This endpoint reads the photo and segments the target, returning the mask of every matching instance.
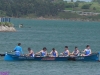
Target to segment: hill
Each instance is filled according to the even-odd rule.
[[[98,15],[94,15],[96,16],[91,15],[83,16],[73,11],[89,12],[91,12],[100,13],[100,4],[97,2],[81,2],[83,1],[79,2],[69,2],[69,3],[65,1],[61,0],[25,0],[27,1],[23,0],[0,0],[0,16],[3,17],[7,16],[10,17],[15,17],[19,18],[22,17],[27,18],[25,17],[30,18],[37,18],[41,17],[45,18],[58,19],[58,18],[61,19],[92,19],[99,20],[100,18],[100,16]],[[69,10],[67,11],[71,10],[72,12],[73,13],[69,12],[65,12],[65,10]]]
[[[97,2],[77,2],[77,6],[78,5],[76,8],[75,3],[71,3],[73,2],[69,3],[70,4],[74,5],[68,8],[65,8],[65,10],[69,10],[80,11],[85,11],[92,12],[96,12],[100,13],[100,4]],[[82,5],[83,7],[85,5],[89,5],[91,6],[87,9],[82,9]]]

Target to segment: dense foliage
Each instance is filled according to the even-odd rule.
[[[36,18],[38,17],[51,18],[55,18],[70,19],[94,19],[92,20],[96,19],[100,19],[100,15],[94,16],[90,15],[92,16],[81,16],[78,11],[86,11],[91,12],[89,11],[96,12],[100,12],[100,6],[99,8],[100,4],[97,2],[100,2],[100,0],[91,0],[94,2],[87,3],[83,1],[79,1],[73,2],[73,0],[71,0],[71,2],[64,1],[62,0],[0,0],[0,17],[4,16],[15,17],[27,17],[31,18],[36,17]]]
[[[82,6],[82,9],[89,9],[91,5],[92,4],[86,4]]]
[[[63,10],[64,10],[65,6],[64,7],[64,2],[61,0],[60,0],[57,2],[56,2],[52,0],[0,0],[0,12],[1,14],[5,13],[7,16],[14,17],[19,17],[23,15],[34,14],[37,16],[43,16],[48,15],[49,17],[49,15],[53,16],[59,14],[57,13]]]

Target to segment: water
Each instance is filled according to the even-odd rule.
[[[35,51],[33,52],[37,52],[40,50],[44,47],[47,47],[49,53],[53,47],[57,49],[59,53],[63,52],[64,48],[64,46],[68,45],[69,47],[70,52],[72,52],[73,51],[75,46],[78,46],[79,50],[82,50],[86,48],[84,47],[88,44],[91,46],[92,52],[96,52],[100,51],[100,28],[100,22],[83,22],[79,21],[75,22],[76,21],[57,20],[41,20],[23,19],[12,19],[12,21],[15,25],[15,27],[17,30],[17,32],[0,32],[0,53],[4,53],[7,51],[12,51],[17,44],[17,43],[21,42],[22,44],[23,50],[26,55],[27,51],[28,53],[27,48],[30,47]],[[100,75],[99,70],[100,72],[100,63],[98,62],[91,62],[65,61],[64,62],[62,61],[59,62],[53,61],[54,62],[50,61],[51,62],[46,61],[42,62],[44,61],[39,62],[37,61],[23,61],[19,62],[19,61],[8,62],[3,60],[3,57],[0,57],[0,72],[5,71],[3,72],[9,71],[9,75],[91,75]],[[22,28],[18,28],[19,23],[20,24],[22,24],[25,26]]]

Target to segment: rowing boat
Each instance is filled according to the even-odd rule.
[[[89,56],[83,56],[69,57],[60,56],[56,57],[47,57],[49,56],[45,57],[33,57],[21,56],[17,56],[13,54],[5,54],[4,60],[9,61],[15,61],[13,60],[20,61],[26,60],[29,61],[29,60],[36,61],[71,61],[69,60],[74,61],[99,61],[100,59],[100,53],[93,53]]]

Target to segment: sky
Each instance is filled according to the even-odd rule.
[[[78,1],[83,1],[90,2],[92,0],[80,0]],[[69,0],[63,0],[66,1],[71,1]],[[78,0],[73,0],[76,1]]]

